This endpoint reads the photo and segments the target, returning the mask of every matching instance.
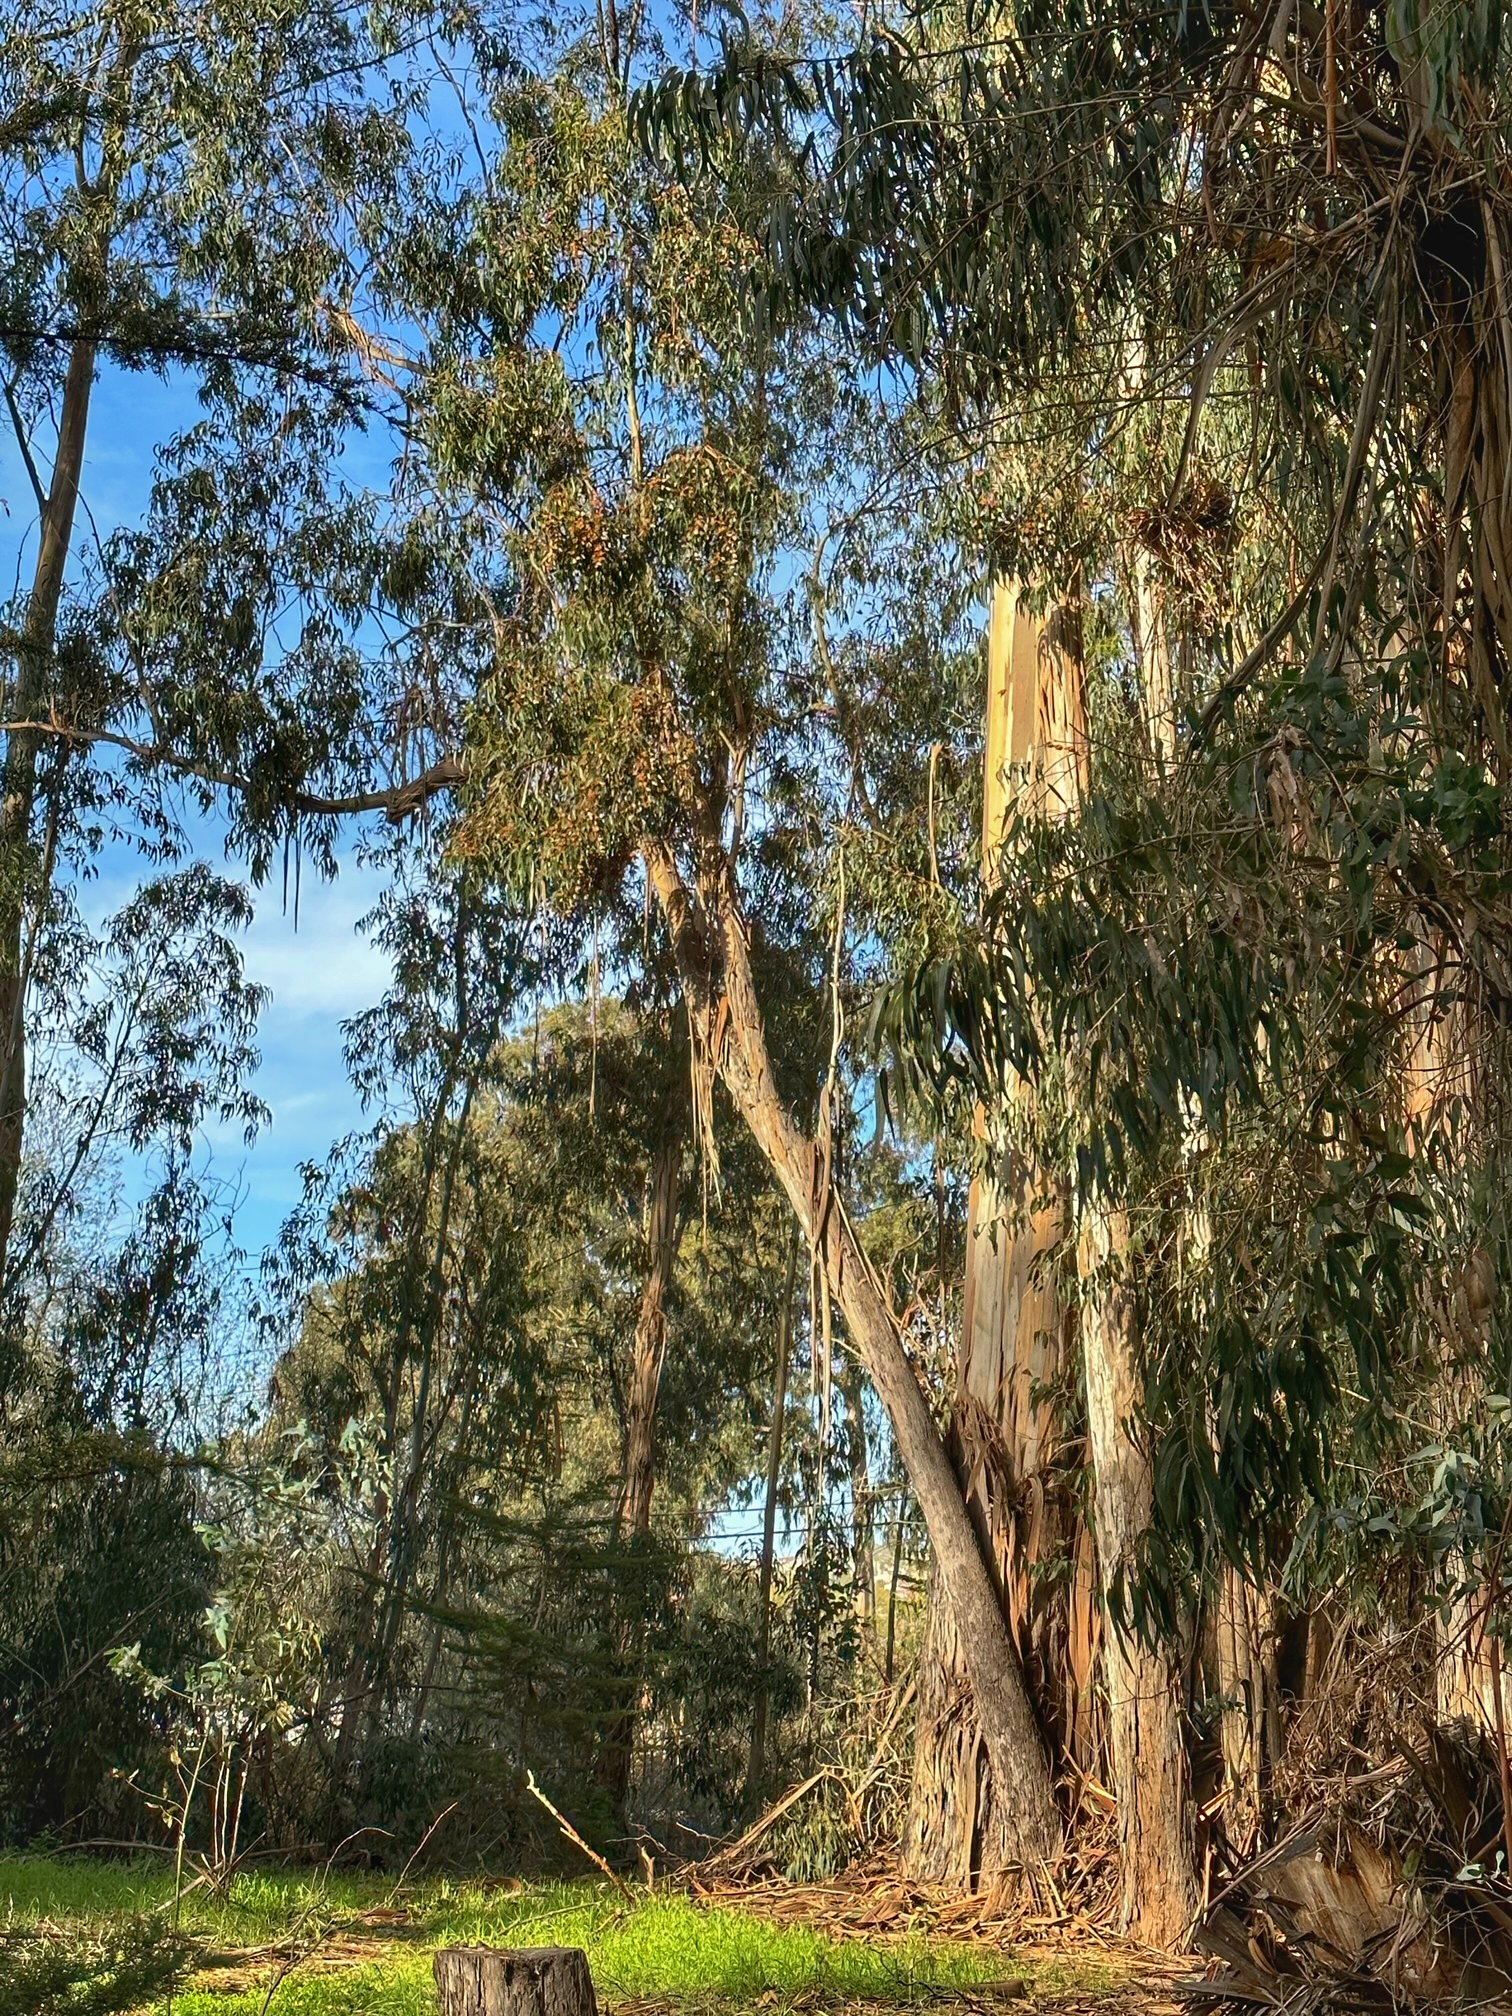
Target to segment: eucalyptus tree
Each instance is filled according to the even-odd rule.
[[[626,122],[629,86],[655,55],[646,24],[616,38],[606,21],[559,72],[493,101],[502,141],[480,189],[467,244],[468,288],[436,306],[426,398],[430,450],[440,479],[492,518],[516,593],[493,627],[494,669],[469,725],[469,804],[458,844],[469,857],[538,890],[560,915],[641,914],[675,972],[692,1035],[692,1137],[715,1177],[714,1084],[721,1084],[800,1221],[820,1285],[880,1397],[932,1537],[983,1711],[986,1740],[1004,1780],[1020,1783],[1015,1847],[1029,1861],[1053,1848],[1058,1828],[1040,1736],[959,1488],[899,1320],[857,1234],[845,1198],[838,1064],[826,1073],[810,1123],[798,1118],[770,1038],[764,965],[778,954],[806,968],[819,1054],[838,1060],[859,954],[944,894],[927,782],[930,733],[908,702],[930,685],[919,664],[951,659],[970,588],[950,576],[958,558],[918,491],[939,478],[927,435],[890,437],[817,340],[747,341],[736,278],[755,250],[738,201],[703,204],[637,157]],[[863,716],[879,724],[875,759],[864,744]]]
[[[672,78],[647,108],[687,161],[724,152],[789,168],[766,217],[776,285],[751,289],[762,323],[818,304],[862,343],[935,383],[963,432],[988,425],[1003,451],[1008,497],[987,528],[1003,567],[1053,596],[1074,576],[1106,588],[1117,542],[1131,548],[1168,606],[1188,721],[1164,765],[1095,763],[1088,805],[991,907],[987,963],[934,974],[907,1036],[938,1062],[941,1031],[998,1060],[999,1112],[1020,1068],[1077,1114],[1060,1141],[1090,1215],[1192,1172],[1191,1142],[1229,1143],[1241,1109],[1289,1181],[1249,1189],[1292,1285],[1284,1349],[1265,1344],[1275,1313],[1190,1327],[1222,1361],[1148,1366],[1152,1415],[1172,1405],[1186,1429],[1155,1445],[1159,1549],[1285,1553],[1326,1470],[1346,1384],[1374,1404],[1449,1338],[1405,1290],[1412,1271],[1443,1283],[1491,1267],[1498,1236],[1445,1206],[1443,1171],[1457,1164],[1480,1197],[1500,1194],[1498,1007],[1505,964],[1496,831],[1504,765],[1506,377],[1505,56],[1497,9],[1408,6],[1348,17],[1304,7],[1132,8],[916,9],[812,60],[786,61],[733,35],[709,75]],[[1186,573],[1214,545],[1248,551],[1246,589],[1199,608]],[[1145,468],[1109,520],[1096,470],[1139,435]],[[1129,659],[1141,656],[1138,584],[1126,583],[1121,620]],[[1113,891],[1133,847],[1150,879]],[[1088,1074],[1079,1092],[1061,1077],[1068,1044]],[[1225,892],[1203,938],[1192,923],[1215,888]],[[1112,943],[1126,927],[1131,958],[1113,981]],[[1212,1289],[1231,1314],[1247,1291],[1227,1280]],[[1292,1089],[1272,1106],[1267,1068]]]
[[[0,304],[0,378],[31,515],[4,629],[6,749],[0,807],[0,1262],[16,1287],[13,1223],[24,1148],[29,1028],[57,1010],[58,932],[79,928],[76,884],[112,835],[140,844],[147,862],[182,852],[182,802],[227,809],[232,842],[260,878],[291,843],[329,866],[336,816],[414,807],[454,772],[426,773],[453,689],[427,652],[436,601],[423,528],[344,479],[336,458],[363,426],[398,414],[355,321],[369,267],[362,234],[376,212],[422,202],[426,183],[409,177],[421,99],[405,57],[430,26],[418,10],[379,23],[336,9],[235,8],[210,26],[196,12],[113,3],[84,10],[40,0],[11,13],[0,46],[0,228],[6,277]],[[158,379],[171,420],[163,439],[135,441],[144,515],[122,529],[90,517],[86,477],[102,379],[120,407],[135,373]]]

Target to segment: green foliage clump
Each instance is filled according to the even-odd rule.
[[[0,2016],[121,2016],[146,2006],[181,1980],[195,1949],[192,1941],[173,1930],[161,1915],[149,1914],[114,1920],[107,1928],[92,1931],[47,1929],[15,1924],[0,1930]]]

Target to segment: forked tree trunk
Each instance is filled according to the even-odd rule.
[[[647,839],[642,846],[648,874],[667,925],[682,984],[726,1088],[786,1195],[820,1263],[851,1340],[878,1393],[929,1532],[941,1591],[960,1639],[964,1665],[980,1718],[983,1745],[1011,1820],[1011,1848],[1015,1861],[1031,1865],[1055,1852],[1061,1830],[1043,1740],[992,1580],[951,1462],[895,1320],[850,1225],[842,1202],[825,1181],[825,1159],[786,1109],[774,1076],[729,857],[717,843],[705,843],[697,892],[689,893],[664,842]]]
[[[1180,1663],[1163,1648],[1152,1648],[1128,1625],[1111,1622],[1104,1630],[1103,1667],[1118,1823],[1123,1926],[1143,1942],[1162,1947],[1182,1944],[1194,1921],[1197,1899],[1187,1794],[1187,1765],[1180,1710]],[[1095,1475],[1096,1540],[1100,1577],[1107,1607],[1139,1572],[1141,1544],[1154,1516],[1153,1468],[1149,1450],[1137,1439],[1142,1384],[1127,1216],[1120,1208],[1092,1203],[1081,1226],[1082,1334],[1089,1435]]]

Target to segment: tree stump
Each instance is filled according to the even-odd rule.
[[[581,1949],[558,1947],[515,1949],[469,1946],[436,1950],[433,1963],[441,2016],[597,2016],[595,1994],[586,1956]]]

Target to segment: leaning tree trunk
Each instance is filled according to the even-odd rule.
[[[992,1579],[927,1396],[909,1360],[900,1330],[829,1179],[827,1160],[784,1105],[775,1080],[729,855],[715,840],[704,842],[698,891],[689,893],[666,844],[649,838],[642,844],[647,870],[669,931],[681,981],[713,1064],[787,1197],[818,1259],[853,1344],[879,1396],[930,1536],[940,1588],[961,1642],[964,1668],[975,1699],[985,1749],[1011,1823],[1008,1833],[1014,1862],[1031,1865],[1056,1851],[1060,1827],[1043,1739]]]
[[[1053,1394],[1070,1359],[1067,1315],[1054,1275],[1068,1227],[1060,1188],[1015,1157],[1005,1157],[994,1174],[973,1181],[969,1208],[964,1304],[951,1435],[952,1455],[1044,1728],[1053,1748],[1097,1776],[1099,1763],[1092,1690],[1097,1633],[1090,1540],[1076,1500],[1074,1454],[1065,1450]],[[999,583],[994,593],[989,634],[983,832],[984,875],[992,881],[1007,815],[1022,793],[1045,811],[1064,814],[1075,803],[1085,735],[1080,660],[1073,619],[1059,611],[1045,624],[1025,613],[1011,584]],[[957,1634],[933,1594],[920,1671],[918,1728],[904,1859],[916,1880],[960,1886],[992,1877],[1008,1857],[1007,1816],[992,1784]],[[1037,1571],[1052,1560],[1075,1563],[1071,1576],[1047,1577]]]
[[[1196,1915],[1197,1898],[1187,1795],[1187,1765],[1180,1710],[1180,1664],[1163,1648],[1149,1646],[1130,1623],[1113,1621],[1104,1628],[1103,1667],[1118,1823],[1123,1928],[1151,1945],[1168,1946],[1183,1942]],[[1123,1209],[1094,1202],[1085,1212],[1081,1230],[1082,1334],[1089,1437],[1094,1469],[1097,1553],[1105,1608],[1111,1608],[1140,1569],[1140,1551],[1154,1511],[1153,1464],[1138,1435],[1142,1385],[1128,1223]]]

